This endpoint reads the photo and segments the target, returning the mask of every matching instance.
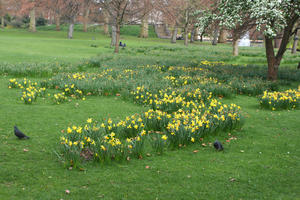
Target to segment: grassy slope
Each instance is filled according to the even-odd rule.
[[[110,166],[96,167],[92,165],[87,166],[87,171],[67,170],[58,162],[53,153],[60,134],[60,130],[72,123],[81,123],[89,117],[99,118],[110,116],[114,118],[122,118],[133,113],[140,112],[143,108],[114,98],[90,97],[85,101],[73,102],[57,106],[41,100],[35,105],[27,106],[17,100],[18,90],[11,90],[7,88],[8,77],[1,77],[0,82],[0,133],[0,199],[173,199],[296,199],[300,197],[300,173],[299,126],[300,110],[292,111],[279,111],[273,112],[259,109],[257,100],[253,97],[242,96],[224,101],[228,103],[234,102],[242,107],[247,117],[246,123],[242,130],[233,132],[238,139],[229,143],[225,143],[226,152],[222,153],[215,152],[211,147],[201,147],[199,143],[177,151],[168,151],[164,156],[153,156],[140,160],[133,160],[126,164],[120,164],[114,163]],[[56,56],[65,61],[78,61],[82,58],[96,55],[99,49],[89,47],[91,37],[93,33],[76,33],[78,39],[70,41],[63,39],[65,33],[41,32],[35,34],[13,31],[0,32],[0,60],[9,62],[32,61],[39,62],[52,61]],[[19,125],[20,129],[29,134],[33,139],[26,141],[19,141],[13,135],[12,127],[15,123]],[[150,39],[142,44],[140,39],[133,40],[128,36],[127,41],[135,48],[141,46],[152,46],[157,39]],[[201,54],[206,55],[211,46],[203,46],[199,47],[195,45],[191,49],[196,50],[202,49]],[[216,138],[224,142],[226,133],[222,135],[207,138],[205,142],[212,141]],[[227,53],[231,50],[230,46],[223,46],[215,51]],[[108,45],[109,41],[104,38],[99,38],[99,44]],[[37,50],[25,48],[35,42]],[[20,55],[8,57],[14,53],[18,45]],[[177,53],[186,54],[185,50],[176,44],[179,49]],[[51,51],[45,53],[44,44],[48,44]],[[168,46],[170,45],[164,42],[154,44]],[[64,194],[65,189],[72,191],[69,195]],[[256,54],[254,50],[247,55]],[[150,165],[150,169],[145,169],[146,165]],[[83,53],[78,55],[79,48]],[[136,57],[143,57],[139,53]],[[30,151],[24,153],[25,148]],[[192,153],[197,149],[199,153]],[[107,52],[112,51],[106,47]],[[59,49],[53,48],[60,45]],[[102,53],[106,48],[101,48]],[[35,52],[41,55],[37,57]],[[196,53],[188,56],[196,56]]]

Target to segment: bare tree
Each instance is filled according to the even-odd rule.
[[[104,24],[103,29],[104,29],[104,33],[105,35],[109,35],[109,14],[106,9],[103,9]]]
[[[136,21],[142,17],[142,13],[143,9],[141,7],[140,1],[138,0],[103,0],[99,2],[102,8],[104,9],[108,12],[111,19],[110,21],[112,28],[112,40],[111,45],[116,47],[115,48],[114,52],[117,53],[119,52],[120,30],[122,25]]]
[[[86,32],[87,32],[87,28],[89,20],[89,18],[91,7],[94,1],[92,0],[83,0],[82,2],[83,18],[83,31]]]
[[[160,16],[162,16],[164,23],[169,24],[172,28],[171,44],[172,43],[176,43],[176,39],[178,31],[178,28],[180,28],[182,24],[181,24],[183,16],[183,10],[184,2],[180,0],[157,0],[154,5],[155,9],[163,14]]]
[[[197,19],[199,13],[197,12],[196,11],[204,7],[206,8],[210,3],[210,1],[206,0],[157,0],[155,6],[156,4],[156,9],[162,12],[166,22],[172,26],[173,30],[171,40],[172,44],[176,42],[176,37],[178,29],[178,28],[182,28],[184,32],[184,37],[185,41],[184,44],[188,46],[188,36],[190,32],[194,32],[191,35],[191,40],[192,42],[194,38],[192,35],[195,35]]]
[[[153,2],[149,0],[144,0],[142,1],[141,1],[143,9],[142,12],[141,25],[141,29],[139,37],[144,38],[148,38],[148,31],[149,15],[151,11],[153,8]]]
[[[48,9],[52,11],[54,14],[56,29],[56,31],[60,31],[61,18],[62,16],[63,10],[65,6],[64,3],[66,2],[63,0],[50,0],[52,1],[47,1],[48,4],[47,5]]]
[[[66,0],[64,1],[63,10],[63,15],[65,18],[69,23],[69,25],[68,38],[71,39],[73,38],[74,25],[76,21],[77,16],[79,15],[81,3],[83,3],[79,0]]]

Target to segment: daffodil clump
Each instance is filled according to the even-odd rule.
[[[22,96],[21,95],[21,100],[24,101],[25,104],[32,104],[37,99],[39,91],[37,88],[30,86],[28,87],[23,89]]]
[[[166,79],[170,81],[173,86],[177,87],[181,87],[192,83],[193,82],[193,78],[190,76],[180,76],[177,78],[173,76],[165,76],[164,79]]]
[[[221,66],[225,65],[225,62],[221,61],[211,61],[203,60],[205,61],[201,61],[200,64],[200,65],[211,66]]]
[[[83,91],[82,91],[75,86],[75,84],[67,85],[66,83],[64,86],[64,92],[66,96],[70,96],[74,98],[83,99],[84,97]],[[81,76],[79,80],[83,79],[84,76]]]
[[[94,122],[90,117],[87,121],[87,123],[82,126],[76,126],[74,125],[67,128],[64,135],[60,139],[63,155],[65,160],[67,160],[69,165],[76,166],[79,162],[83,160],[93,160],[101,163],[105,162],[109,162],[113,160],[121,161],[126,159],[128,160],[132,157],[141,158],[144,149],[144,145],[145,137],[146,133],[143,131],[134,137],[123,139],[119,139],[116,134],[111,128],[107,128],[107,126],[113,125],[110,118],[108,124],[105,125]]]
[[[294,109],[300,106],[300,87],[299,85],[298,90],[292,90],[290,89],[283,92],[271,92],[265,91],[263,95],[259,97],[259,101],[261,106],[265,108],[273,110],[284,109]]]
[[[183,107],[189,107],[195,104],[195,102],[202,104],[211,100],[212,96],[212,93],[208,93],[207,91],[199,89],[200,88],[189,90],[178,90],[170,88],[158,91],[158,94],[153,94],[148,91],[144,86],[138,86],[135,90],[131,92],[134,101],[140,104],[150,106],[154,110],[161,110],[165,112],[171,113],[178,110]]]
[[[214,99],[213,99],[210,104],[202,106],[196,106],[192,109],[181,109],[173,114],[173,116],[168,124],[166,128],[169,142],[174,147],[185,145],[198,141],[205,136],[205,135],[224,130],[231,130],[241,126],[243,123],[243,118],[240,111],[240,107],[234,104],[228,105],[223,104]]]
[[[234,104],[228,105],[223,104],[214,99],[205,100],[205,102],[200,99],[186,102],[182,100],[180,108],[173,112],[167,112],[157,109],[151,109],[145,112],[140,115],[136,114],[115,122],[110,118],[100,123],[96,123],[92,119],[88,119],[86,124],[82,126],[72,126],[67,128],[66,133],[61,139],[61,142],[64,146],[64,153],[73,155],[67,155],[66,158],[72,157],[72,163],[75,161],[74,155],[77,155],[77,160],[87,159],[92,159],[96,161],[104,162],[114,160],[124,160],[134,158],[142,158],[145,150],[145,140],[154,149],[152,150],[161,154],[168,147],[176,148],[196,142],[200,142],[200,138],[208,134],[224,130],[230,130],[241,126],[243,121],[239,106]],[[164,94],[152,96],[157,96],[157,101],[160,101],[159,97],[166,98]],[[77,150],[75,152],[74,141]],[[176,94],[172,97],[176,99]],[[137,90],[141,91],[142,87]],[[165,110],[170,111],[170,109]]]
[[[32,81],[25,78],[23,80],[19,81],[14,78],[15,79],[10,79],[9,82],[8,87],[11,88],[18,88],[22,90],[21,96],[20,99],[22,101],[26,104],[31,104],[36,101],[38,96],[44,97],[46,92],[46,88],[44,87],[41,88],[37,87],[38,83],[36,82],[32,82]]]
[[[23,89],[31,86],[32,87],[34,86],[35,87],[37,86],[37,82],[31,82],[33,81],[26,79],[28,78],[24,78],[23,80],[18,81],[18,80],[14,78],[15,79],[10,79],[9,81],[8,88],[18,88]]]
[[[52,97],[54,103],[58,105],[68,101],[68,98],[65,94],[65,92],[60,92],[62,93],[57,93],[53,95],[53,99]]]
[[[9,87],[9,89],[14,88],[20,88],[21,87],[21,83],[20,85],[15,78],[13,79],[9,79],[8,89]]]

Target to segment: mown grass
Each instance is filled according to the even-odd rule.
[[[187,65],[204,60],[215,61],[223,61],[229,64],[236,64],[241,65],[252,64],[262,66],[266,66],[265,48],[257,47],[240,47],[240,55],[236,57],[231,56],[232,48],[230,44],[219,44],[217,48],[213,48],[210,43],[204,42],[205,43],[196,42],[186,47],[183,45],[183,41],[178,41],[177,44],[170,44],[169,40],[163,40],[156,38],[141,39],[131,34],[136,28],[131,28],[125,27],[125,32],[121,37],[121,41],[126,43],[127,47],[124,49],[121,48],[119,56],[114,55],[113,50],[110,46],[110,39],[102,34],[100,31],[84,33],[80,31],[74,32],[74,39],[70,40],[66,39],[67,35],[67,31],[39,31],[36,33],[31,33],[26,30],[22,30],[10,29],[0,30],[0,61],[13,63],[24,62],[68,62],[77,63],[85,59],[93,56],[104,57],[115,57],[114,62],[106,62],[110,65],[150,64],[173,65]],[[299,53],[293,55],[287,50],[282,62],[281,67],[285,67],[296,68],[299,61]],[[96,47],[91,46],[96,45]]]
[[[101,166],[87,165],[85,171],[71,170],[66,170],[53,154],[61,130],[71,123],[81,123],[89,117],[97,118],[107,116],[116,118],[141,111],[140,107],[111,98],[91,98],[84,102],[80,102],[77,108],[75,102],[57,106],[42,103],[31,106],[24,105],[17,101],[15,91],[6,88],[7,79],[2,79],[0,93],[2,98],[1,117],[1,144],[0,148],[1,156],[1,199],[99,199],[220,199],[295,199],[299,197],[299,157],[300,153],[297,140],[299,127],[299,110],[275,112],[259,109],[256,98],[252,97],[240,96],[233,100],[225,100],[226,103],[234,102],[242,107],[247,117],[243,130],[231,132],[238,139],[229,143],[225,143],[226,134],[206,138],[205,142],[212,141],[217,138],[224,143],[225,152],[217,152],[211,147],[203,147],[199,144],[175,151],[168,151],[162,156],[153,156],[140,160],[133,160],[128,163]],[[32,137],[29,141],[20,141],[13,136],[12,128],[13,124],[18,124],[23,131]],[[72,191],[69,195],[64,194],[65,189]],[[28,153],[22,150],[29,149]],[[192,152],[199,149],[198,153]],[[147,170],[145,166],[151,166]]]
[[[241,107],[246,117],[246,123],[242,129],[230,133],[238,139],[225,142],[230,137],[227,132],[205,138],[205,143],[212,142],[217,138],[223,143],[225,148],[225,152],[217,152],[211,147],[202,147],[199,143],[178,150],[167,151],[162,156],[152,155],[141,160],[132,160],[128,162],[97,166],[91,163],[84,166],[84,170],[67,170],[55,155],[60,131],[71,124],[80,124],[90,117],[97,119],[109,117],[116,119],[122,119],[129,115],[141,112],[144,108],[115,97],[90,97],[85,101],[74,101],[60,105],[53,105],[50,101],[39,98],[37,103],[30,105],[24,105],[18,98],[19,90],[6,88],[10,76],[2,76],[0,80],[0,97],[1,101],[0,110],[0,199],[299,199],[300,171],[299,129],[300,110],[284,111],[272,111],[260,109],[257,98],[240,95],[231,99],[222,99],[225,104],[235,103]],[[59,57],[58,61],[71,62],[78,62],[82,59],[94,56],[101,50],[106,49],[104,56],[112,56],[110,48],[96,48],[88,52],[89,38],[93,33],[75,33],[83,39],[76,39],[69,41],[64,39],[64,33],[48,32],[39,32],[35,34],[13,30],[9,31],[5,30],[0,36],[0,60],[11,63],[22,62],[52,62],[54,57]],[[124,50],[121,54],[108,61],[103,65],[133,65],[157,62],[176,63],[176,62],[192,64],[191,59],[198,61],[204,58],[215,60],[221,59],[231,61],[230,55],[231,47],[226,45],[213,49],[208,45],[196,45],[186,48],[178,44],[174,46],[155,39],[143,40],[128,38],[129,44],[133,46]],[[13,127],[14,123],[32,139],[20,141],[13,134]],[[240,49],[247,55],[247,51],[256,60],[255,52],[261,56],[261,49]],[[13,53],[18,41],[20,44],[19,54],[9,57]],[[101,35],[100,39],[105,45],[109,45],[109,40]],[[44,44],[48,44],[53,51],[45,52]],[[35,41],[37,45],[30,48],[25,47]],[[299,82],[295,82],[291,87],[296,87]],[[60,48],[56,49],[55,45],[61,44]],[[82,54],[78,53],[78,49],[82,48]],[[66,189],[70,190],[70,194],[65,193]],[[132,59],[126,60],[127,55]],[[91,71],[96,69],[87,69]]]

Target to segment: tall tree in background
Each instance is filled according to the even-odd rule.
[[[203,2],[200,9],[194,12],[197,14],[197,17],[195,25],[197,26],[200,35],[200,39],[201,43],[203,41],[203,37],[205,34],[209,34],[213,36],[212,43],[212,45],[216,45],[218,41],[219,31],[219,21],[214,19],[217,14],[217,10],[219,1],[211,0],[203,0]]]
[[[200,0],[185,0],[184,3],[183,12],[183,16],[182,21],[184,32],[184,43],[187,47],[188,43],[188,38],[190,32],[191,34],[191,41],[193,41],[195,33],[195,28],[197,21],[198,15],[197,10],[207,5],[208,1]]]
[[[35,0],[30,0],[31,7],[29,15],[30,17],[30,22],[29,31],[34,32],[36,32],[36,7],[35,3],[36,4]]]
[[[227,38],[227,31],[225,27],[222,27],[219,34],[218,43],[225,43]]]
[[[104,24],[103,28],[104,32],[105,35],[109,35],[109,17],[110,19],[109,15],[109,11],[108,13],[106,9],[102,9],[103,12]]]
[[[138,19],[142,18],[142,12],[143,10],[141,6],[142,5],[139,0],[103,0],[99,2],[101,7],[106,10],[111,18],[110,22],[112,27],[112,40],[111,45],[116,47],[115,48],[114,52],[117,53],[119,52],[120,30],[122,25],[127,23],[131,23],[138,20]]]
[[[83,0],[82,4],[83,22],[83,31],[86,32],[87,32],[88,27],[86,26],[88,26],[89,18],[91,7],[93,3],[93,0]]]
[[[172,28],[171,44],[172,43],[176,43],[176,39],[178,31],[178,27],[179,29],[182,25],[183,11],[184,1],[180,0],[156,0],[154,6],[156,10],[162,13],[161,17],[163,18],[164,23],[165,23],[169,24]]]
[[[173,27],[173,31],[171,40],[171,44],[176,42],[177,29],[182,27],[183,31],[183,34],[185,42],[183,43],[188,46],[188,37],[190,32],[194,32],[193,36],[195,33],[196,25],[199,12],[195,12],[203,8],[204,8],[208,7],[211,3],[211,1],[207,0],[157,0],[156,5],[156,9],[161,11],[167,23],[168,23]]]
[[[65,19],[69,22],[69,25],[68,38],[71,39],[73,38],[74,26],[74,25],[79,14],[82,1],[78,0],[65,0],[64,3],[63,11]]]
[[[258,24],[257,29],[264,31],[265,39],[265,43],[266,53],[268,65],[268,79],[273,81],[277,80],[278,72],[279,67],[283,56],[286,51],[286,48],[291,38],[297,27],[295,26],[300,17],[300,0],[288,0],[274,1],[256,0],[252,8],[252,17],[256,19],[256,23]],[[281,31],[283,32],[282,39],[280,46],[276,54],[275,53],[273,43],[276,34]]]
[[[6,7],[5,8],[4,1],[2,0],[0,0],[0,12],[1,24],[1,28],[4,28],[5,27],[5,23],[4,19]]]
[[[65,0],[50,0],[52,1],[47,1],[48,5],[47,5],[48,7],[54,14],[55,23],[56,27],[56,31],[60,31],[61,19],[64,7]]]
[[[36,14],[38,10],[40,14],[47,8],[47,1],[45,0],[7,0],[8,6],[10,10],[11,13],[16,16],[29,16],[30,20],[29,25],[29,31],[34,32],[36,32]]]
[[[144,38],[148,38],[149,34],[148,32],[149,24],[148,26],[150,13],[153,7],[152,2],[149,0],[143,0],[142,2],[141,0],[142,7],[143,7],[141,23],[141,29],[139,37]]]
[[[247,22],[254,22],[258,31],[263,31],[265,38],[265,45],[268,67],[267,79],[273,81],[277,80],[278,71],[281,61],[291,37],[295,31],[296,27],[295,25],[300,17],[300,0],[280,0],[282,1],[274,0],[243,0],[239,1],[231,0],[221,0],[220,9],[222,25],[233,28],[240,27],[242,31],[248,29]],[[282,32],[282,38],[281,43],[277,52],[275,52],[273,43],[278,33]],[[247,28],[243,28],[243,24],[246,24]]]
[[[253,5],[253,2],[249,0],[243,1],[225,0],[221,0],[218,7],[218,16],[216,16],[216,19],[220,21],[220,26],[227,27],[225,28],[231,29],[233,42],[232,41],[233,51],[233,56],[238,56],[238,43],[240,38],[248,31],[256,26],[256,20],[250,15],[252,14],[251,9]]]

